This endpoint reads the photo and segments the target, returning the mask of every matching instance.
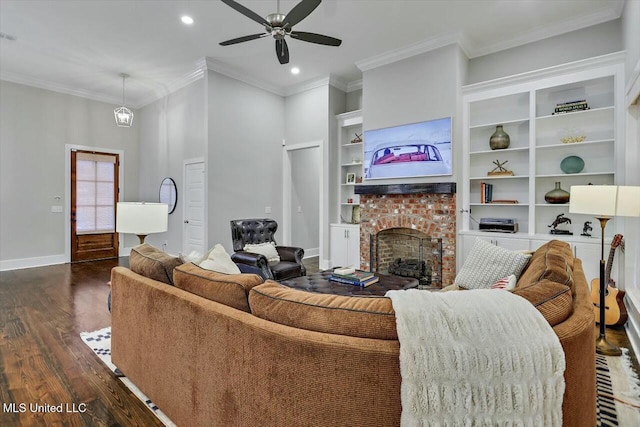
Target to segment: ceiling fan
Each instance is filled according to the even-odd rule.
[[[279,10],[279,0],[277,3],[277,12],[268,15],[264,18],[235,1],[231,0],[221,0],[221,1],[247,17],[257,22],[265,27],[265,32],[245,36],[221,42],[220,45],[226,46],[257,39],[272,36],[275,40],[276,55],[281,65],[289,63],[289,50],[284,36],[307,42],[330,46],[340,46],[342,40],[324,35],[313,33],[297,31],[293,31],[292,27],[301,21],[314,11],[321,2],[321,0],[302,0],[286,15],[281,14]]]

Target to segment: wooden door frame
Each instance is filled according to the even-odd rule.
[[[71,262],[71,226],[70,222],[71,218],[71,151],[75,150],[86,151],[93,151],[111,154],[117,154],[119,157],[119,168],[118,179],[121,198],[124,194],[124,167],[125,165],[124,150],[98,147],[76,145],[72,144],[65,144],[65,201],[64,205],[65,249],[64,258],[66,263]],[[122,256],[123,242],[124,239],[119,239],[119,255]]]

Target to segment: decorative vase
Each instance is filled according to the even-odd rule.
[[[501,149],[505,149],[509,147],[510,143],[510,138],[508,134],[503,130],[503,125],[497,125],[496,130],[491,136],[489,140],[490,144],[490,148],[493,150]]]
[[[579,173],[584,169],[585,163],[583,159],[577,156],[568,156],[563,159],[560,164],[560,168],[564,173],[569,174]]]
[[[568,203],[570,198],[570,193],[564,190],[560,187],[561,183],[559,182],[555,182],[555,188],[545,194],[544,198],[547,203],[556,204],[561,204]]]

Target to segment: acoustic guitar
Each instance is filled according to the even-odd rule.
[[[610,276],[611,270],[616,248],[622,244],[623,238],[622,234],[616,234],[612,240],[611,247],[606,267],[605,276],[605,326],[616,326],[623,325],[627,320],[628,316],[624,301],[625,291],[620,290],[615,287],[615,282]],[[599,323],[600,319],[600,279],[593,279],[591,282],[591,294],[596,322]]]

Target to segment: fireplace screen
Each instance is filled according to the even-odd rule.
[[[418,280],[420,288],[431,287],[442,287],[442,239],[430,237],[419,231],[402,228],[395,228],[381,231],[379,233],[370,235],[370,256],[372,271],[374,272],[414,278]]]

